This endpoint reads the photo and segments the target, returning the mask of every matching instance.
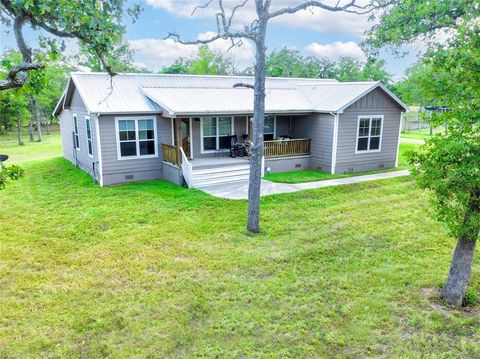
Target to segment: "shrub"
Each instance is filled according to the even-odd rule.
[[[9,167],[5,166],[4,165],[0,171],[0,190],[4,189],[8,180],[17,180],[24,176],[24,169],[16,165],[13,165]]]

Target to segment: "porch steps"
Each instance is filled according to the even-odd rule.
[[[243,182],[249,180],[250,167],[249,162],[245,160],[245,164],[241,164],[237,163],[216,165],[212,164],[197,166],[193,166],[192,178],[193,182],[193,187],[197,188],[212,185],[227,183]]]

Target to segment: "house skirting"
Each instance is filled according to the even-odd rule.
[[[311,167],[311,156],[309,155],[307,156],[281,157],[275,158],[271,158],[265,159],[265,171],[273,173],[294,171],[309,170]]]

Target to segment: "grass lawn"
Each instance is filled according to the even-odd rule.
[[[426,129],[422,129],[405,132],[402,132],[401,135],[402,138],[417,139],[425,140],[431,137],[429,128],[424,128]],[[434,134],[443,131],[442,127],[438,129],[434,129]]]
[[[43,134],[44,141],[40,143],[36,142],[29,142],[29,137],[27,132],[23,133],[23,138],[24,146],[18,146],[17,141],[17,134],[14,132],[0,134],[0,153],[9,155],[10,157],[6,164],[16,164],[28,161],[45,159],[58,156],[61,156],[62,152],[61,144],[60,131],[51,131],[50,135]]]
[[[454,245],[440,225],[430,219],[427,195],[416,187],[409,177],[265,197],[262,201],[262,234],[253,237],[245,232],[246,201],[228,201],[159,181],[100,188],[91,182],[91,178],[61,158],[24,163],[26,178],[10,183],[0,196],[0,358],[74,357],[96,358],[165,357],[295,357],[480,357],[480,318],[477,312],[439,311],[439,305],[426,298],[425,291],[437,288],[446,278]],[[479,289],[480,261],[476,256],[472,278],[473,288]]]
[[[421,145],[408,143],[400,143],[398,168],[386,170],[381,170],[358,173],[330,174],[330,173],[313,170],[275,173],[265,175],[265,179],[273,182],[286,183],[301,183],[308,182],[342,178],[355,176],[369,174],[405,169],[409,168],[406,157],[406,153],[419,147]]]

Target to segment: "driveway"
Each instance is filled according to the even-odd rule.
[[[357,176],[338,179],[327,180],[295,184],[277,183],[262,179],[261,186],[261,196],[285,193],[295,192],[303,190],[327,187],[358,183],[407,176],[411,173],[407,170],[402,170],[368,175]],[[239,200],[248,198],[248,181],[244,181],[228,184],[223,184],[206,186],[198,188],[200,190],[216,197],[227,199],[234,199]]]

